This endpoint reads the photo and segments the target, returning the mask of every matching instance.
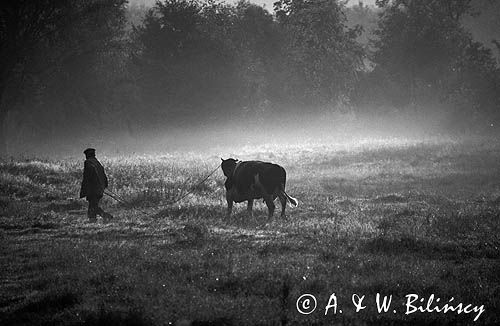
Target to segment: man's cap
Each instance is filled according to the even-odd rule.
[[[93,148],[89,148],[85,149],[83,153],[87,156],[91,155],[95,155],[95,149]]]

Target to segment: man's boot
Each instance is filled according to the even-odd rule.
[[[88,215],[89,223],[93,223],[97,222],[97,213],[91,202],[89,202],[89,207],[87,217]]]

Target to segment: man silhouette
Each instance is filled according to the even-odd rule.
[[[98,214],[105,220],[112,219],[112,215],[103,211],[99,206],[99,202],[102,198],[104,193],[104,189],[108,187],[108,180],[103,167],[99,161],[95,157],[95,148],[87,148],[84,152],[86,159],[84,163],[84,170],[80,193],[80,198],[86,197],[89,204],[88,211],[88,217],[90,222],[96,222]]]

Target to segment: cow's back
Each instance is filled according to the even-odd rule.
[[[234,172],[233,179],[232,181],[236,187],[239,193],[248,193],[255,185],[256,176],[258,175],[258,179],[263,188],[268,194],[272,194],[280,184],[285,184],[286,180],[286,172],[281,166],[271,163],[259,161],[243,161],[238,164]]]

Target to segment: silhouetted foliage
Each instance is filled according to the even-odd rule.
[[[283,54],[283,34],[281,28],[275,22],[271,14],[263,8],[245,1],[240,1],[235,7],[235,21],[231,37],[236,53],[236,61],[237,73],[241,84],[239,92],[241,106],[246,109],[261,111],[267,109],[265,101],[280,102],[286,97],[283,86],[286,80],[282,58]]]
[[[42,130],[47,130],[46,125],[67,124],[71,117],[76,118],[80,112],[91,108],[95,109],[94,114],[98,114],[104,108],[103,101],[109,98],[109,78],[116,74],[120,61],[116,58],[122,56],[121,48],[123,32],[125,0],[60,1],[54,0],[29,1],[25,0],[5,0],[0,7],[0,63],[0,123],[0,139],[4,145],[4,125],[9,113],[16,111],[26,117],[33,119]],[[5,152],[5,146],[1,147],[0,152]]]
[[[295,98],[303,104],[323,104],[336,102],[340,99],[348,97],[356,79],[356,73],[362,66],[363,51],[361,47],[355,40],[360,34],[362,30],[358,27],[348,30],[342,5],[338,1],[328,0],[309,1],[305,0],[283,0],[275,3],[275,9],[278,23],[284,27],[286,37],[285,58],[289,75],[289,81],[287,85],[288,95]]]
[[[176,0],[168,0],[163,3],[159,2],[146,15],[143,26],[137,28],[135,32],[142,48],[138,56],[143,75],[142,88],[144,95],[154,108],[169,111],[198,111],[205,107],[214,107],[218,104],[230,102],[229,96],[234,90],[234,53],[231,48],[228,32],[233,14],[230,7],[212,2],[202,4],[194,1]]]
[[[372,58],[376,65],[375,70],[366,78],[384,83],[382,87],[378,86],[383,100],[397,106],[411,105],[430,108],[447,107],[453,112],[457,121],[470,122],[472,117],[478,118],[497,104],[498,98],[495,94],[498,89],[498,71],[490,51],[474,40],[470,34],[465,31],[459,19],[470,13],[470,1],[451,1],[447,2],[427,1],[397,1],[377,1],[383,8],[376,33],[377,39],[373,42],[376,50]]]
[[[378,16],[379,10],[375,7],[367,5],[361,1],[356,5],[345,8],[345,13],[347,21],[346,23],[348,27],[354,28],[357,24],[362,27],[362,31],[360,35],[357,40],[366,50],[370,49],[370,39],[374,37],[373,32],[377,26]]]
[[[471,3],[471,10],[472,14],[464,17],[461,19],[466,30],[470,32],[476,41],[481,42],[486,47],[491,49],[497,61],[497,64],[500,64],[500,21],[499,17],[500,9],[500,1],[492,0],[473,0]]]
[[[168,0],[158,3],[146,16],[143,26],[136,29],[136,34],[142,48],[138,57],[145,74],[142,86],[147,99],[153,105],[153,111],[195,113],[199,115],[201,110],[208,110],[207,115],[231,115],[234,111],[262,113],[272,107],[282,107],[286,104],[319,105],[336,102],[347,98],[356,80],[356,74],[362,64],[363,49],[355,40],[360,32],[359,28],[348,29],[345,25],[346,19],[342,11],[344,7],[336,1],[285,1],[276,3],[277,20],[263,8],[242,0],[233,7],[211,1],[201,2],[182,0]]]

